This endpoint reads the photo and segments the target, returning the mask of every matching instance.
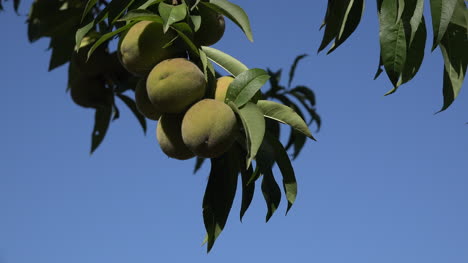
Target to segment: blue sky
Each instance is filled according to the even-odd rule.
[[[256,42],[250,43],[232,23],[228,23],[225,36],[215,47],[230,53],[250,67],[288,68],[296,55],[304,53],[311,54],[298,67],[294,84],[311,86],[317,95],[318,110],[323,119],[323,129],[315,135],[319,142],[310,142],[294,163],[299,184],[299,196],[288,216],[284,216],[285,199],[268,224],[263,223],[267,208],[259,191],[241,224],[238,219],[240,199],[236,199],[227,226],[209,255],[201,245],[204,235],[201,206],[209,166],[193,176],[193,160],[183,162],[169,159],[161,153],[155,138],[155,123],[150,123],[148,134],[144,136],[135,118],[121,104],[121,118],[113,123],[104,142],[94,155],[89,155],[93,111],[75,106],[66,92],[66,66],[47,73],[49,55],[47,39],[31,44],[27,42],[25,18],[30,1],[24,1],[20,7],[21,16],[16,16],[7,2],[7,11],[0,14],[0,24],[4,25],[0,42],[2,101],[0,105],[0,263],[66,263],[191,262],[283,262],[287,261],[333,263],[351,262],[408,263],[468,262],[468,172],[468,98],[464,90],[451,108],[441,114],[433,115],[442,105],[441,89],[443,64],[440,52],[428,53],[418,76],[392,96],[382,96],[391,88],[386,76],[372,81],[378,62],[378,28],[375,3],[369,1],[363,21],[355,34],[332,55],[316,54],[322,35],[318,30],[326,8],[326,1],[276,1],[274,5],[263,7],[268,2],[237,0],[250,16]]]

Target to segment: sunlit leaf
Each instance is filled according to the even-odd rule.
[[[165,4],[167,3],[161,2],[158,7],[159,13],[164,22],[163,25],[164,32],[168,32],[167,31],[171,25],[175,23],[183,20],[187,15],[187,7],[185,3],[184,3],[177,5]]]
[[[263,100],[259,100],[257,104],[263,113],[264,116],[289,125],[295,129],[302,133],[308,137],[315,140],[312,135],[307,125],[303,119],[291,108],[287,106],[273,101]]]
[[[235,77],[243,72],[248,70],[248,68],[242,63],[233,57],[221,51],[214,48],[208,47],[203,46],[202,49],[206,54],[209,59]]]
[[[230,84],[226,94],[225,102],[228,103],[231,101],[235,103],[238,108],[240,108],[252,99],[254,96],[267,81],[270,77],[267,72],[262,69],[254,68],[243,72],[235,77],[234,81]]]
[[[256,104],[249,102],[239,109],[233,102],[230,102],[229,105],[240,117],[245,134],[246,140],[247,152],[248,150],[246,166],[248,168],[253,160],[257,154],[258,150],[262,144],[265,132],[265,120],[261,110]]]

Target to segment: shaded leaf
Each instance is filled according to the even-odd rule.
[[[112,104],[110,104],[105,106],[97,108],[95,112],[95,121],[92,135],[91,154],[97,149],[102,142],[107,132],[112,116]]]
[[[364,0],[352,0],[347,7],[343,17],[343,21],[341,25],[340,30],[337,35],[335,41],[327,53],[328,54],[332,52],[336,49],[349,38],[356,29],[360,22],[364,11]]]
[[[466,73],[468,62],[468,52],[466,52],[466,47],[468,47],[468,40],[466,36],[466,29],[454,24],[450,24],[445,35],[442,39],[439,46],[441,50],[444,60],[444,76],[443,85],[444,105],[440,111],[446,110],[453,102],[457,97],[461,89]]]
[[[222,14],[227,17],[240,27],[250,41],[253,42],[253,36],[248,17],[244,10],[241,7],[226,0],[209,0],[209,2],[201,2],[201,3]]]
[[[303,55],[298,55],[295,59],[291,67],[289,74],[288,87],[290,87],[293,79],[294,77],[295,71],[297,66],[299,62],[299,61],[308,56],[307,54],[301,54]]]
[[[235,77],[243,72],[248,70],[248,68],[242,63],[233,57],[219,50],[209,47],[207,47],[203,46],[202,49],[206,54],[209,59]]]
[[[404,67],[402,74],[401,84],[407,83],[409,81],[416,75],[423,61],[426,43],[426,38],[427,34],[424,19],[419,23],[421,24],[417,28],[417,32],[415,33],[414,38],[409,47],[407,51],[408,52]]]
[[[275,160],[281,172],[283,179],[283,186],[288,203],[286,214],[290,209],[295,201],[297,194],[297,182],[295,176],[294,170],[292,166],[291,162],[287,153],[280,141],[275,137],[268,133],[265,136],[265,138],[272,148],[274,153]]]
[[[235,196],[237,185],[237,179],[239,170],[237,158],[237,153],[234,151],[236,147],[231,147],[231,150],[227,152],[220,157],[211,159],[211,169],[206,190],[203,200],[203,214],[204,222],[207,233],[207,251],[209,252],[213,246],[215,241],[225,226]]]
[[[245,213],[249,207],[252,201],[254,195],[255,189],[255,184],[254,182],[250,183],[250,179],[252,178],[254,174],[254,170],[252,166],[246,169],[245,166],[241,169],[242,189],[242,198],[240,214],[240,221],[242,221],[242,219]]]
[[[134,100],[127,96],[123,94],[117,94],[117,95],[127,106],[132,112],[135,116],[139,122],[145,134],[146,134],[147,128],[146,120],[144,116],[140,113],[136,106],[136,104]]]
[[[136,21],[132,21],[126,25],[112,32],[102,35],[93,45],[90,49],[88,53],[88,59],[94,51],[102,44],[107,41],[111,39],[116,35],[126,30],[132,26],[136,23]]]
[[[122,15],[133,3],[136,0],[113,0],[109,3],[108,8],[108,16],[110,24],[114,24]]]
[[[432,20],[434,36],[432,50],[434,50],[440,42],[444,36],[450,21],[453,15],[458,0],[430,0],[430,4],[431,10]]]
[[[302,93],[307,99],[310,102],[311,106],[315,106],[316,105],[316,101],[314,92],[309,88],[305,86],[297,86],[291,90],[290,93],[296,93],[294,92]]]
[[[98,1],[96,0],[88,0],[87,2],[84,10],[81,17],[81,22],[83,22],[85,18],[89,13],[94,6],[95,6]]]
[[[198,157],[197,156],[196,161],[193,173],[195,174],[202,166],[205,160],[207,159],[204,158]]]
[[[262,192],[265,200],[267,204],[268,212],[267,210],[266,221],[267,223],[271,217],[277,209],[280,203],[281,199],[281,192],[278,184],[274,178],[274,177],[271,170],[267,170],[263,175],[263,178],[261,186]]]

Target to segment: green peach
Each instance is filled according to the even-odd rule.
[[[235,135],[238,128],[235,114],[227,104],[213,99],[204,99],[193,105],[186,113],[183,119],[181,129],[183,142],[196,156],[207,158],[214,158],[219,156],[228,150],[231,146],[235,139]]]
[[[163,114],[158,121],[156,133],[159,144],[163,152],[169,157],[181,160],[185,160],[194,157],[194,155],[185,145],[182,139],[181,132],[181,123],[183,118],[183,114]]]
[[[203,73],[194,63],[182,58],[177,58],[163,61],[154,67],[148,76],[146,86],[149,99],[154,105],[159,110],[163,113],[179,113],[183,111],[195,102],[204,96],[206,87],[206,81]]]

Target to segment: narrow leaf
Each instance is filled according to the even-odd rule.
[[[193,173],[195,173],[193,174],[197,173],[200,168],[201,168],[203,164],[206,159],[204,158],[198,157],[197,156],[196,161]]]
[[[461,89],[466,73],[468,62],[468,52],[466,52],[466,47],[468,47],[468,40],[466,36],[466,29],[451,23],[448,27],[446,34],[442,39],[439,46],[441,50],[444,60],[444,75],[443,86],[444,104],[442,108],[439,112],[447,109],[454,101],[457,97]]]
[[[291,108],[285,105],[276,102],[265,100],[259,100],[257,104],[263,113],[264,116],[275,120],[289,125],[298,131],[302,133],[311,139],[315,140],[312,135],[307,125],[303,119]]]
[[[209,59],[235,77],[243,72],[248,70],[248,68],[242,63],[233,57],[219,50],[209,47],[207,47],[203,46],[202,49],[206,54]]]
[[[295,71],[297,66],[299,62],[299,61],[308,56],[307,54],[304,54],[297,56],[294,61],[291,67],[289,74],[288,87],[290,87],[295,74]]]
[[[211,169],[206,190],[203,200],[203,214],[204,222],[208,237],[207,242],[207,251],[209,252],[213,246],[215,241],[225,226],[235,196],[237,185],[237,179],[239,170],[236,152],[232,151],[236,147],[232,147],[231,150],[224,154],[220,157],[211,159]]]
[[[158,7],[159,13],[164,22],[163,26],[164,32],[165,34],[171,25],[175,23],[183,20],[187,15],[187,7],[185,3],[180,4],[175,6],[161,2]]]
[[[226,0],[211,0],[208,2],[201,2],[201,3],[222,14],[227,17],[240,27],[250,41],[253,42],[253,36],[249,20],[247,15],[241,7]]]
[[[111,104],[109,105],[105,105],[107,106],[97,108],[95,114],[95,121],[92,136],[91,154],[97,149],[102,142],[107,132],[112,116],[112,106]]]
[[[417,28],[417,32],[415,33],[414,38],[409,47],[407,51],[407,56],[402,74],[401,84],[409,82],[417,73],[423,61],[426,43],[426,38],[427,34],[424,19],[423,19],[420,24]]]
[[[122,15],[133,3],[136,0],[113,0],[108,4],[109,12],[108,16],[110,24],[114,24]]]
[[[387,74],[393,85],[395,90],[398,88],[401,75],[405,64],[407,51],[407,42],[404,25],[401,19],[395,23],[395,18],[397,15],[397,3],[393,0],[383,0],[380,15],[379,13],[380,31],[380,44],[382,61]]]
[[[96,5],[97,1],[98,0],[88,0],[87,2],[81,18],[81,22],[83,22],[84,18],[88,15],[92,8]]]
[[[242,223],[242,219],[250,205],[252,201],[254,195],[255,189],[255,183],[249,183],[251,178],[254,174],[254,170],[252,166],[248,167],[250,168],[245,169],[245,167],[241,170],[242,188],[242,198],[240,214],[240,220]]]
[[[268,212],[267,210],[266,221],[267,223],[279,206],[281,199],[281,191],[278,184],[275,179],[271,170],[264,171],[261,187],[264,198],[267,204]]]
[[[132,112],[135,116],[139,122],[145,134],[146,134],[147,128],[146,120],[144,116],[139,112],[137,108],[134,100],[133,100],[129,97],[123,94],[117,94],[117,95],[127,106]]]
[[[434,36],[432,50],[434,50],[440,42],[444,36],[450,21],[453,15],[458,0],[430,0],[430,4],[431,10],[432,20]]]
[[[283,185],[287,200],[288,200],[288,205],[286,213],[289,211],[295,201],[297,194],[297,182],[295,176],[294,170],[292,166],[291,162],[287,153],[280,141],[275,137],[267,133],[265,136],[265,138],[272,147],[274,152],[275,160],[282,174],[283,180]]]
[[[93,45],[89,51],[88,54],[88,59],[94,51],[103,43],[109,40],[119,33],[125,31],[136,23],[136,21],[133,21],[122,27],[112,32],[105,34],[98,39]]]
[[[247,158],[246,167],[248,168],[253,160],[257,154],[258,150],[262,144],[265,132],[265,120],[261,110],[256,104],[250,102],[246,104],[240,110],[234,103],[230,102],[229,105],[239,116],[241,120],[244,130],[246,139],[247,151],[248,151]]]
[[[267,81],[270,77],[267,72],[262,69],[254,68],[243,72],[235,77],[234,81],[230,84],[226,94],[225,102],[228,103],[231,101],[235,103],[238,108],[240,108],[250,101],[254,96]]]

